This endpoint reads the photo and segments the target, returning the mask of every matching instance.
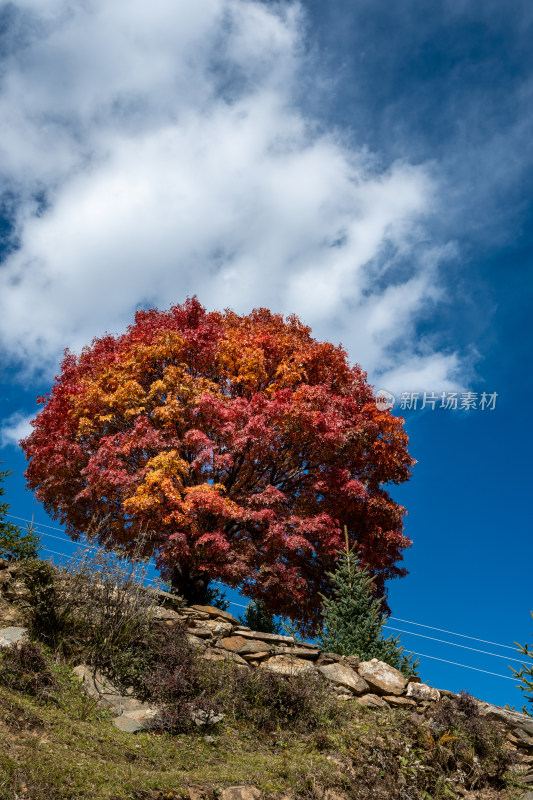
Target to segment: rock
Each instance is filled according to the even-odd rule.
[[[231,634],[234,626],[231,623],[215,619],[210,619],[205,621],[201,621],[196,624],[195,630],[199,631],[204,630],[210,635],[219,636],[227,636]]]
[[[236,636],[226,637],[219,641],[219,646],[225,649],[239,654],[240,655],[266,652],[268,653],[272,650],[265,642],[261,641],[247,639],[241,635]]]
[[[267,669],[276,673],[284,675],[290,675],[302,673],[316,673],[316,667],[307,660],[302,660],[286,655],[275,655],[260,664],[258,669]]]
[[[202,655],[203,659],[211,661],[230,661],[240,665],[248,666],[246,661],[238,654],[221,648],[208,648]]]
[[[353,668],[357,667],[361,662],[360,658],[358,656],[354,655],[349,655],[351,656],[346,656],[345,659],[346,663]]]
[[[24,582],[19,580],[11,580],[3,589],[3,593],[5,598],[12,601],[28,601],[31,599],[31,595]]]
[[[408,680],[403,676],[401,672],[387,664],[375,658],[368,661],[362,662],[358,665],[357,670],[360,676],[366,680],[370,687],[379,694],[396,695],[402,695]]]
[[[120,730],[127,733],[135,733],[145,727],[142,722],[123,716],[119,716],[112,719],[113,724]]]
[[[483,701],[477,700],[476,701],[480,715],[501,722],[508,728],[514,731],[520,730],[529,736],[533,736],[533,718],[523,713],[510,710],[497,706],[492,705]]]
[[[141,723],[153,718],[159,710],[128,695],[121,695],[118,689],[98,671],[93,671],[87,664],[81,664],[74,667],[73,671],[81,680],[88,695],[94,699],[100,707],[112,711],[116,717],[128,717]]]
[[[529,750],[533,750],[533,736],[531,736],[522,729],[515,729],[513,732],[508,734],[508,737],[511,742],[517,746]]]
[[[264,651],[248,653],[243,653],[242,657],[249,662],[256,661],[258,662],[265,658],[269,657],[271,655],[271,651],[267,650],[262,650]]]
[[[328,665],[322,665],[318,667],[318,671],[322,674],[332,683],[348,689],[355,694],[361,694],[369,689],[368,683],[354,671],[351,667],[346,664],[338,663],[333,663]]]
[[[423,702],[427,701],[436,702],[440,701],[440,694],[438,690],[425,684],[417,683],[410,681],[407,688],[406,697],[418,702]]]
[[[222,789],[218,797],[221,800],[261,800],[262,796],[262,792],[256,787],[247,785],[241,786],[233,786]]]
[[[0,628],[0,647],[9,647],[11,644],[23,641],[27,639],[27,628],[23,627],[9,626],[11,627]]]
[[[409,708],[416,707],[416,702],[412,699],[407,697],[403,697],[395,695],[385,695],[382,699],[386,701],[390,706],[400,708]]]
[[[210,727],[215,725],[222,721],[225,715],[220,713],[217,713],[211,710],[198,709],[192,712],[191,717],[195,724],[199,727]]]
[[[5,626],[16,626],[20,623],[24,623],[24,618],[20,609],[13,605],[0,600],[0,622]]]
[[[206,643],[201,639],[199,637],[192,634],[187,634],[186,636],[187,640],[192,647],[205,647]]]
[[[318,664],[323,665],[321,664],[341,663],[345,663],[345,659],[344,657],[334,653],[327,652],[325,653],[320,653],[318,661]]]
[[[0,570],[4,570],[5,569],[9,566],[9,562],[7,559],[1,558],[0,559]]]
[[[211,606],[194,605],[190,607],[195,611],[198,611],[206,614],[210,617],[220,618],[226,621],[230,622],[235,625],[239,625],[239,621],[230,613],[216,608]]]
[[[184,603],[183,598],[175,594],[159,589],[147,588],[146,590],[150,595],[154,596],[156,601],[160,606],[169,607],[179,610],[183,609]]]
[[[273,651],[275,655],[283,655],[287,654],[306,659],[315,660],[319,657],[319,650],[310,649],[299,646],[294,647],[284,646],[276,646]]]
[[[210,639],[212,636],[212,631],[206,628],[196,627],[187,627],[187,633],[198,638],[205,639]]]
[[[294,644],[294,638],[291,636],[287,636],[254,631],[247,631],[241,630],[239,635],[245,638],[263,641],[275,645],[281,645]]]
[[[533,791],[529,792],[527,792],[527,793],[521,796],[520,800],[533,800]]]
[[[389,708],[388,704],[380,697],[374,694],[365,694],[367,695],[362,695],[356,698],[357,702],[367,707],[372,708]]]
[[[211,745],[215,745],[217,740],[216,739],[215,737],[209,735],[205,735],[203,738],[204,742],[207,744]]]
[[[183,615],[170,608],[158,606],[154,613],[154,619],[159,621],[160,620],[165,622],[170,621],[177,623],[183,622],[187,618]]]

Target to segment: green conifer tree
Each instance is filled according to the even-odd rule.
[[[345,528],[346,540],[346,550],[340,553],[335,572],[327,573],[332,582],[332,596],[328,598],[322,595],[322,621],[321,632],[318,640],[323,650],[343,655],[356,655],[363,661],[376,658],[400,670],[406,677],[415,674],[419,661],[413,662],[413,654],[404,655],[405,648],[400,644],[400,636],[383,639],[382,630],[387,620],[386,615],[380,610],[383,600],[374,598],[371,591],[372,578],[368,572],[359,565],[359,557],[356,551],[348,548],[347,532]]]
[[[40,538],[36,533],[33,525],[28,525],[24,535],[22,529],[18,526],[4,520],[4,518],[10,507],[8,503],[0,502],[0,558],[5,558],[9,560],[13,560],[37,558],[39,552],[42,548],[40,545]],[[5,494],[5,490],[1,485],[4,480],[12,474],[12,471],[0,471],[0,498]]]
[[[268,611],[264,603],[260,600],[251,600],[248,605],[243,616],[239,618],[241,623],[255,631],[270,633],[280,633],[280,626],[276,621],[273,614]]]

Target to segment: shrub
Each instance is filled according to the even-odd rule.
[[[88,543],[65,564],[57,568],[45,562],[29,563],[25,568],[25,580],[31,597],[26,613],[28,625],[32,635],[69,659],[82,659],[95,669],[112,672],[114,662],[124,659],[151,636],[152,622],[156,607],[156,598],[144,588],[142,582],[146,575],[146,564],[134,555],[129,559],[124,558],[120,551],[91,547]],[[105,521],[89,529],[89,537],[98,535]]]
[[[504,745],[504,736],[486,719],[480,715],[476,702],[472,696],[463,690],[455,699],[445,697],[440,701],[432,715],[431,726],[436,745],[440,745],[440,755],[442,760],[443,754],[449,769],[460,766],[468,768],[467,773],[470,777],[470,788],[488,783],[501,781],[511,761],[511,757]]]
[[[8,688],[42,699],[50,699],[53,689],[57,687],[57,682],[41,647],[37,643],[23,641],[2,649],[0,659],[0,683]]]

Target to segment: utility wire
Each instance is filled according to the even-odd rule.
[[[480,653],[509,660],[517,661],[519,663],[523,663],[521,660],[508,657],[503,655],[497,654],[463,645],[458,643],[450,642],[433,637],[409,631],[406,631],[387,625],[386,628],[401,633],[420,637],[446,644],[458,647]]]
[[[493,645],[494,646],[510,649],[516,652],[516,648],[510,646],[447,630],[399,618],[391,615],[389,619],[449,634],[455,636]],[[446,641],[409,631],[405,631],[386,625],[390,629],[401,633],[414,635],[451,645],[502,658],[506,657],[486,651],[480,650],[455,643]],[[44,524],[44,523],[33,523],[37,528],[44,527],[64,533],[62,529]],[[4,515],[22,521],[30,523],[34,521],[26,518],[19,517],[11,514],[6,514]],[[43,535],[65,542],[66,540],[48,533],[44,533]],[[87,544],[82,546],[97,550],[98,546],[91,545]],[[231,605],[235,605],[242,608],[248,607],[238,603],[231,603]],[[155,562],[151,559],[148,563],[155,567]],[[68,554],[59,553],[49,550],[57,555],[66,555]],[[213,581],[215,584],[222,585],[222,581]],[[509,659],[521,663],[518,659]]]
[[[442,632],[461,637],[466,638],[500,647],[516,650],[517,649],[507,645],[505,645],[486,640],[477,638],[454,632],[415,622],[402,619],[394,616],[391,616],[388,618],[398,621]]]
[[[465,665],[432,656],[430,656],[416,652],[412,654],[422,657],[427,658],[462,667],[481,672],[510,680],[515,680],[517,679],[505,676],[478,668]]]
[[[496,673],[467,665],[462,664],[433,656],[413,651],[413,654],[421,657],[439,661],[445,663],[477,671],[494,676],[510,680],[516,680],[516,679]],[[54,555],[65,556],[66,554],[57,552],[45,547],[46,550]],[[231,601],[230,600],[230,605],[244,608],[247,606]],[[149,582],[154,583],[155,581],[151,579],[145,579]],[[79,560],[79,557],[71,556],[69,557]],[[423,637],[427,639],[432,637]],[[434,640],[438,642],[442,640]],[[466,648],[470,650],[474,648]],[[478,652],[484,652],[483,650]],[[516,660],[515,658],[510,660]]]

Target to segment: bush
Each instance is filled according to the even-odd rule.
[[[281,676],[264,669],[247,670],[234,668],[232,672],[229,695],[225,700],[225,707],[232,711],[235,717],[251,722],[260,730],[271,731],[281,727],[294,731],[307,731],[317,729],[324,718],[334,713],[334,706],[325,683],[321,678],[300,674]]]
[[[37,643],[23,641],[2,649],[0,659],[0,684],[10,689],[22,692],[41,699],[50,699],[52,692],[57,686],[57,682],[41,647]]]
[[[65,565],[56,568],[46,562],[29,562],[24,569],[25,582],[30,594],[30,601],[26,610],[27,622],[31,635],[60,653],[69,660],[82,659],[95,669],[112,672],[115,661],[124,661],[137,645],[143,645],[152,635],[152,622],[157,605],[155,597],[143,587],[142,581],[146,576],[146,565],[134,555],[129,559],[124,558],[120,552],[92,547],[88,544]],[[90,529],[90,535],[97,536],[100,526]]]
[[[470,787],[501,781],[511,762],[511,756],[504,746],[505,738],[489,721],[480,715],[476,702],[472,696],[463,690],[455,699],[445,697],[439,702],[431,718],[431,728],[437,755],[446,761],[447,768],[464,768],[469,776]]]

